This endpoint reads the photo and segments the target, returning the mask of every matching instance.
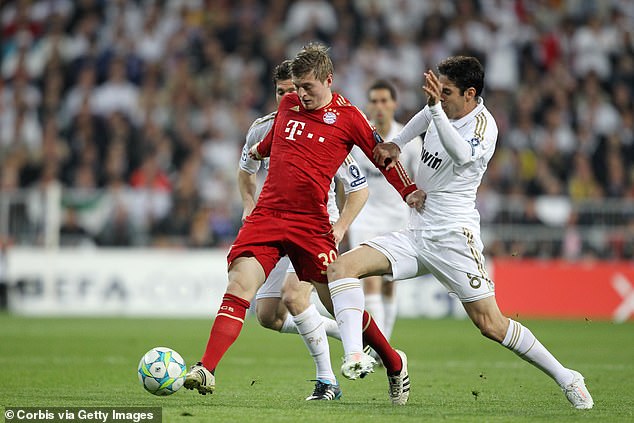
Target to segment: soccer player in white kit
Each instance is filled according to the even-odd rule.
[[[367,179],[370,195],[365,205],[350,227],[348,234],[349,243],[351,248],[358,246],[363,242],[380,235],[405,228],[410,215],[410,208],[400,200],[400,196],[386,180],[381,173],[359,148],[355,147],[351,152]],[[387,276],[372,276],[362,279],[365,297],[365,308],[371,315],[385,336],[389,341],[393,329],[397,312],[393,279]],[[397,94],[395,86],[386,80],[379,80],[374,82],[368,90],[368,117],[384,140],[392,140],[404,126],[393,119],[397,108]],[[421,155],[422,139],[416,135],[413,140],[404,147],[399,158],[409,175],[415,175]]]
[[[280,260],[256,295],[256,315],[261,326],[284,333],[300,333],[316,365],[316,384],[313,394],[305,399],[310,400],[335,400],[342,395],[331,366],[329,346],[326,335],[340,339],[338,325],[334,320],[321,315],[310,301],[312,284],[299,281],[290,262],[286,255]],[[351,222],[363,206],[368,196],[366,179],[353,158],[349,156],[337,171],[336,177],[343,187],[345,198],[341,213],[337,206],[335,196],[335,181],[333,180],[329,194],[328,211],[336,240],[341,240]],[[239,164],[238,183],[243,203],[243,220],[254,210],[256,201],[256,174],[263,163],[267,167],[268,159],[261,161],[250,158],[248,154],[250,148],[262,140],[271,129],[276,112],[267,115],[255,120],[248,131]],[[295,88],[291,80],[290,61],[285,61],[275,68],[273,77],[277,103],[287,92],[294,92]]]
[[[480,95],[484,85],[484,70],[478,60],[472,57],[456,56],[444,60],[438,65],[439,77],[431,71],[425,73],[426,82],[423,88],[428,97],[427,106],[412,118],[391,142],[377,145],[374,151],[375,159],[389,168],[399,156],[400,149],[415,135],[426,131],[421,160],[415,182],[427,195],[424,207],[412,214],[407,229],[375,238],[340,256],[328,269],[329,281],[357,281],[360,276],[390,274],[396,279],[404,279],[431,272],[448,290],[459,297],[468,315],[484,336],[498,342],[547,374],[560,386],[570,403],[577,409],[589,409],[593,407],[593,400],[580,373],[565,367],[539,342],[529,329],[502,314],[495,300],[493,282],[487,274],[482,254],[483,246],[480,237],[479,215],[475,207],[476,193],[488,163],[494,152],[498,132],[495,120],[486,108]]]

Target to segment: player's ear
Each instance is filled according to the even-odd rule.
[[[473,87],[469,87],[464,91],[465,100],[469,101],[474,100],[477,95],[476,94],[476,89]]]
[[[333,81],[333,74],[329,74],[324,82],[324,85],[329,88],[332,85]]]

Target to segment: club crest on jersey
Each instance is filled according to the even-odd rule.
[[[331,111],[327,111],[323,116],[323,121],[328,124],[333,124],[335,123],[337,119],[337,115],[333,112]]]

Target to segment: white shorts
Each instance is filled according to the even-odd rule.
[[[262,298],[280,298],[282,297],[281,293],[282,287],[286,279],[287,273],[295,273],[294,268],[287,255],[281,258],[273,269],[264,283],[257,292],[255,297],[256,301]]]
[[[387,234],[374,238],[363,243],[383,253],[391,263],[394,280],[408,279],[430,273],[436,277],[445,287],[449,292],[454,294],[463,302],[472,302],[494,295],[494,284],[488,276],[485,266],[484,258],[482,254],[483,245],[478,234],[467,228],[449,228],[441,232],[437,231],[432,232],[420,230],[404,230]]]
[[[360,245],[366,241],[401,229],[403,225],[395,228],[391,228],[388,226],[380,225],[377,221],[377,226],[373,228],[357,229],[352,226],[348,231],[348,238],[350,249],[351,249]]]

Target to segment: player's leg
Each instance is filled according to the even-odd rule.
[[[593,400],[585,385],[582,375],[575,371],[564,367],[541,343],[530,330],[518,322],[504,316],[499,309],[494,296],[471,302],[463,303],[468,315],[484,336],[498,342],[515,353],[521,358],[530,363],[550,376],[563,390],[567,398],[576,409],[588,409],[593,407]]]
[[[282,289],[282,298],[285,308],[289,312],[280,332],[285,333],[299,333],[293,318],[310,309],[310,313],[314,318],[316,323],[318,317],[325,330],[326,335],[341,340],[338,325],[333,319],[320,314],[315,306],[311,304],[311,296],[313,288],[312,284],[308,282],[300,281],[294,270],[293,265],[289,264],[288,271]]]
[[[384,323],[381,329],[385,336],[390,341],[394,326],[397,314],[396,291],[396,285],[392,279],[384,276],[381,287],[382,289],[382,300],[384,316]]]
[[[383,276],[371,276],[363,279],[362,281],[365,298],[365,309],[373,318],[375,322],[385,334],[385,314],[383,306],[382,290],[383,280]]]
[[[329,287],[336,319],[339,325],[344,346],[345,360],[342,370],[345,376],[353,379],[364,375],[355,373],[355,366],[351,369],[343,368],[347,365],[363,359],[363,344],[364,340],[376,351],[383,361],[389,374],[398,373],[401,369],[401,359],[398,354],[389,344],[370,315],[364,311],[364,297],[359,278],[374,275],[380,275],[391,272],[391,263],[383,253],[367,245],[362,245],[338,257],[328,268]]]
[[[283,300],[292,318],[293,325],[302,338],[316,366],[316,382],[313,394],[305,399],[310,400],[332,400],[341,398],[341,391],[331,366],[329,346],[324,321],[329,320],[336,326],[335,322],[322,316],[318,311],[314,304],[311,304],[310,299],[313,287],[310,283],[300,281],[295,273],[288,273],[283,289]]]
[[[205,351],[200,362],[193,366],[187,374],[184,385],[187,389],[196,389],[202,394],[212,393],[215,388],[215,370],[218,363],[224,354],[236,340],[242,328],[246,312],[250,305],[247,299],[253,298],[257,290],[265,279],[265,272],[262,266],[255,257],[239,257],[231,262],[228,274],[228,285],[220,307],[213,324]]]
[[[554,379],[564,390],[568,399],[578,408],[592,408],[592,400],[585,386],[581,375],[562,366],[526,327],[504,316],[499,309],[494,294],[494,284],[488,276],[482,252],[482,244],[477,233],[465,228],[458,230],[449,230],[441,236],[436,235],[435,239],[422,237],[418,241],[421,261],[448,290],[456,294],[463,304],[468,315],[484,336],[500,343],[543,371]]]
[[[351,379],[364,376],[368,371],[365,365],[366,358],[375,361],[362,351],[364,340],[379,355],[387,371],[389,386],[389,393],[392,404],[403,405],[408,402],[410,387],[406,355],[401,351],[393,349],[368,313],[361,309],[364,300],[359,277],[392,273],[395,262],[389,261],[385,253],[371,245],[362,245],[337,258],[328,268],[329,287],[335,312],[336,319],[340,326],[346,354],[342,368],[342,374]],[[417,268],[415,257],[407,255],[403,248],[398,252],[392,252],[391,257],[398,256],[401,260],[400,268],[404,272],[416,272]],[[392,233],[382,239],[394,247],[394,240],[403,234]],[[362,333],[359,333],[358,318],[360,317]],[[346,350],[346,335],[350,338],[348,342],[348,350]],[[370,363],[370,372],[374,364]]]
[[[287,273],[290,264],[290,260],[285,255],[276,265],[258,291],[255,297],[256,301],[256,316],[259,322],[263,327],[284,333],[288,332],[293,333],[286,326],[288,321],[294,327],[292,320],[282,300],[282,289]],[[295,329],[294,333],[298,333]]]

